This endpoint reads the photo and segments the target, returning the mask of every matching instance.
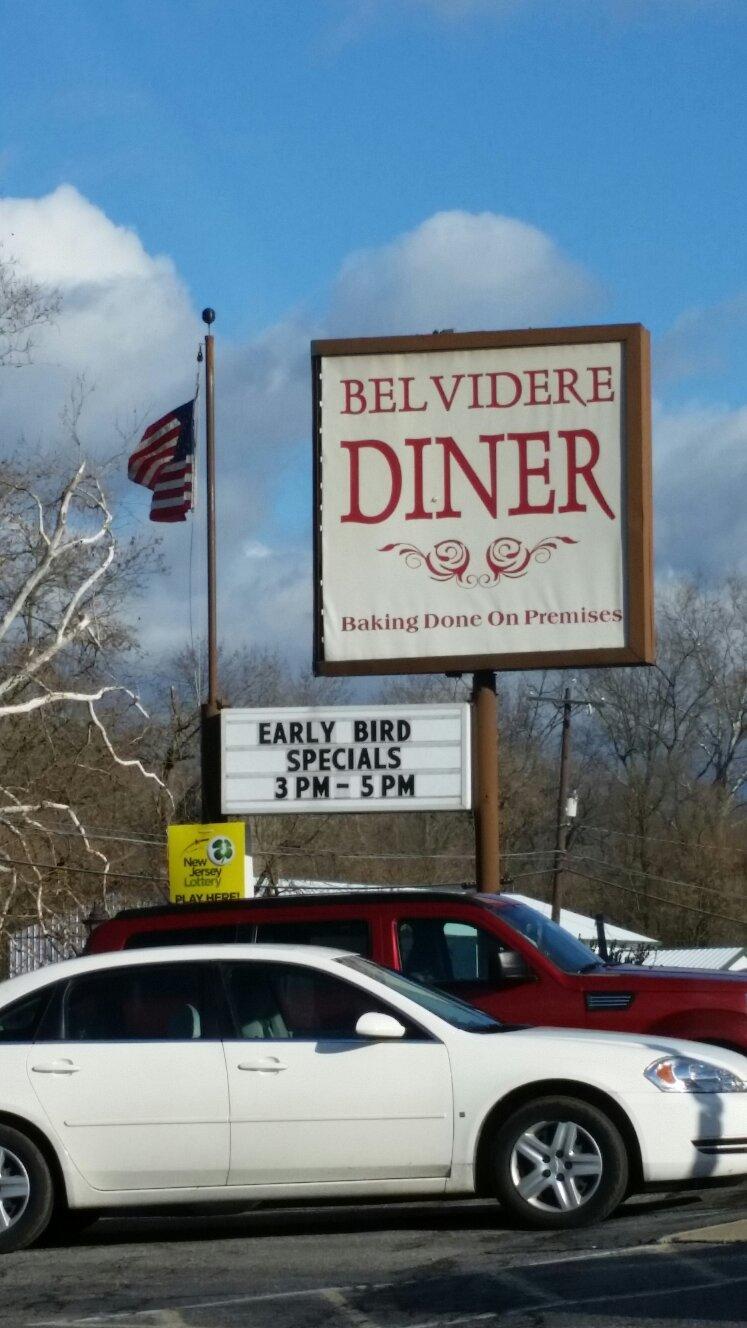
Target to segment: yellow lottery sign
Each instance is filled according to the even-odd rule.
[[[243,898],[245,883],[245,827],[243,822],[224,822],[226,823],[174,825],[168,826],[168,856],[170,899],[176,903],[211,902]]]

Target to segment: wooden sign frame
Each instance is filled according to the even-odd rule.
[[[641,324],[617,324],[563,328],[533,329],[313,341],[311,347],[313,405],[314,573],[314,670],[317,675],[330,676],[523,670],[653,664],[654,658],[650,368],[649,334]],[[623,647],[555,650],[492,654],[337,661],[325,658],[323,631],[322,489],[321,414],[321,362],[327,357],[416,352],[572,345],[620,342],[625,390],[622,436],[625,450],[625,468],[623,477],[625,570],[624,595],[626,642]]]

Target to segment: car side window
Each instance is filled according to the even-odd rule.
[[[116,968],[80,975],[68,983],[61,1002],[58,1038],[65,1041],[191,1041],[216,1036],[212,997],[211,966],[197,963],[155,964]]]
[[[33,1042],[43,1014],[50,999],[52,988],[47,986],[39,990],[20,998],[0,1011],[0,1043]]]
[[[396,1010],[384,1004],[361,988],[321,971],[298,965],[257,962],[238,962],[224,965],[227,992],[235,1026],[234,1037],[250,1040],[299,1040],[303,1041],[358,1040],[355,1027],[362,1014],[375,1012],[392,1015],[405,1025],[407,1038],[427,1036]]]
[[[335,918],[325,920],[275,921],[257,924],[255,939],[259,942],[325,946],[353,952],[363,957],[371,957],[369,926],[365,920],[342,918]]]
[[[496,935],[470,923],[454,919],[424,916],[399,920],[398,934],[402,972],[408,977],[425,984],[451,990],[478,984],[499,986],[511,976],[513,952],[507,949]]]

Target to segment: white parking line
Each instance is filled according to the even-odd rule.
[[[128,1310],[69,1319],[56,1318],[32,1321],[31,1328],[95,1328],[99,1325],[115,1325],[119,1328],[127,1328],[128,1321],[136,1321],[139,1328],[153,1321],[153,1316],[168,1313],[184,1313],[190,1311],[239,1305],[245,1305],[331,1295],[336,1293],[342,1297],[347,1293],[387,1289],[407,1283],[396,1283],[352,1284],[341,1286],[317,1287],[294,1291],[272,1292],[208,1300],[181,1305],[177,1310],[154,1308],[142,1310]]]
[[[184,1322],[183,1315],[192,1311],[264,1304],[321,1297],[345,1315],[356,1328],[380,1328],[377,1324],[348,1301],[348,1295],[403,1288],[423,1279],[409,1279],[376,1283],[361,1283],[227,1297],[188,1303],[172,1309],[164,1307],[123,1311],[72,1318],[33,1320],[29,1328],[133,1328],[190,1328]],[[495,1269],[496,1276],[525,1289],[534,1302],[509,1310],[499,1310],[447,1319],[443,1317],[419,1321],[409,1321],[401,1328],[456,1328],[460,1325],[502,1319],[508,1320],[534,1310],[567,1310],[603,1304],[615,1300],[630,1300],[646,1295],[671,1294],[671,1288],[596,1296],[568,1300],[558,1299],[532,1286],[525,1274],[523,1265]],[[527,1266],[534,1272],[537,1268],[580,1262],[647,1255],[663,1257],[688,1266],[697,1265],[698,1271],[708,1279],[684,1288],[687,1292],[719,1286],[735,1286],[747,1282],[747,1277],[722,1279],[707,1263],[665,1243],[610,1249],[585,1250],[531,1261]]]
[[[336,1309],[340,1311],[356,1328],[379,1328],[376,1324],[364,1313],[351,1304],[341,1292],[336,1290],[328,1290],[321,1293],[322,1297]]]
[[[576,1309],[633,1301],[637,1299],[664,1296],[672,1296],[673,1292],[682,1291],[686,1296],[695,1291],[713,1289],[715,1285],[732,1288],[747,1282],[747,1276],[725,1279],[715,1283],[712,1277],[697,1284],[689,1283],[682,1287],[667,1286],[659,1288],[641,1289],[629,1292],[618,1292],[590,1297],[559,1299],[542,1306],[542,1311],[555,1310],[566,1312]],[[523,1306],[501,1314],[501,1318],[510,1319],[519,1314],[527,1314],[527,1307]],[[427,1328],[421,1324],[412,1324],[408,1328]]]
[[[496,1320],[500,1313],[492,1310],[491,1312],[476,1314],[477,1313],[467,1314],[449,1319],[439,1318],[433,1320],[410,1322],[400,1328],[457,1328],[458,1325],[475,1324],[489,1320]]]

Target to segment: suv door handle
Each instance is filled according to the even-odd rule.
[[[32,1072],[47,1074],[73,1074],[79,1071],[79,1067],[69,1060],[62,1059],[49,1062],[41,1062],[31,1066]]]
[[[258,1060],[238,1063],[237,1068],[243,1071],[251,1071],[263,1073],[277,1073],[289,1068],[274,1057],[265,1057]]]

